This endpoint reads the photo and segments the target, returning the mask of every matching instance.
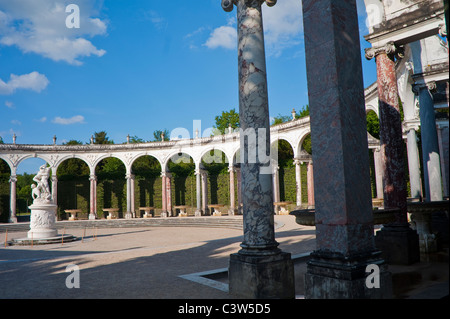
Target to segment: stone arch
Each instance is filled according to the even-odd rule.
[[[294,154],[295,157],[298,158],[303,155],[305,151],[303,147],[303,144],[306,138],[311,135],[311,131],[312,130],[308,129],[301,135],[300,135],[297,146],[297,154]]]
[[[78,159],[84,162],[88,167],[91,171],[91,166],[88,160],[83,156],[79,154],[75,153],[72,154],[64,156],[56,161],[54,164],[54,167],[57,173],[58,167],[65,161],[71,159]]]

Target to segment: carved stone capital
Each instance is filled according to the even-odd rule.
[[[392,42],[387,42],[384,46],[378,47],[374,47],[365,49],[365,56],[367,60],[370,60],[380,54],[386,54],[389,56],[400,58],[404,58],[404,51],[403,47],[397,46]]]
[[[419,95],[420,90],[424,89],[428,89],[430,93],[435,93],[437,89],[437,86],[435,81],[431,81],[429,82],[424,83],[420,83],[414,84],[412,87],[412,91],[416,94],[414,95]]]
[[[271,7],[275,5],[277,2],[277,0],[243,0],[248,7],[256,7],[261,6],[265,1],[267,5],[267,6]],[[227,12],[231,12],[233,9],[233,5],[236,5],[239,0],[222,0],[222,8]]]

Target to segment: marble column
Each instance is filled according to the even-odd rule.
[[[17,176],[14,174],[12,174],[9,179],[10,185],[10,213],[9,222],[12,223],[17,223],[16,211],[17,201],[16,199],[17,195]]]
[[[241,184],[242,186],[241,179],[241,175],[240,164],[237,164],[235,168],[236,172],[237,180],[237,187],[238,205],[237,210],[238,214],[242,215],[243,214],[242,207],[242,201]]]
[[[376,190],[377,198],[382,199],[383,199],[383,164],[381,156],[380,147],[373,149],[374,159],[374,166],[375,176]]]
[[[132,215],[131,212],[131,174],[126,174],[126,191],[127,205],[126,212],[124,217],[127,219],[130,219]]]
[[[440,155],[441,170],[443,182],[443,195],[448,198],[449,194],[449,173],[448,152],[448,148],[449,130],[448,123],[444,126],[438,126],[437,129],[439,145]]]
[[[421,188],[420,169],[419,158],[419,154],[417,142],[416,129],[411,127],[407,132],[407,149],[408,163],[410,183],[411,198],[422,198]]]
[[[436,89],[436,82],[431,82],[426,84],[418,84],[414,86],[413,90],[418,94],[419,100],[420,121],[421,129],[423,171],[424,175],[425,197],[426,201],[439,201],[443,199],[442,190],[442,185],[439,147],[433,98],[430,91]]]
[[[196,169],[195,171],[196,179],[196,207],[195,216],[197,216],[197,217],[202,215],[202,211],[201,194],[201,174],[200,169]]]
[[[275,5],[276,1],[250,0],[222,0],[222,7],[227,11],[232,11],[234,3],[237,8],[238,40],[239,105],[241,140],[240,154],[243,210],[244,238],[240,252],[230,255],[229,276],[229,287],[231,296],[239,298],[294,298],[294,282],[293,265],[290,254],[281,251],[275,239],[273,205],[273,190],[270,163],[267,153],[270,149],[270,131],[264,38],[261,4],[265,3],[270,6]],[[249,138],[244,132],[251,134],[253,138]]]
[[[89,179],[90,181],[90,207],[89,220],[95,220],[97,216],[97,178],[95,174],[91,174]]]
[[[206,170],[201,170],[201,176],[202,196],[202,209],[204,213],[204,215],[209,215],[208,202],[208,174]]]
[[[395,68],[395,55],[400,53],[398,48],[391,42],[382,47],[366,49],[366,59],[375,58],[377,70],[377,81],[379,101],[379,113],[381,154],[383,165],[384,209],[397,209],[394,222],[384,226],[377,234],[376,239],[377,247],[382,250],[384,259],[391,264],[411,264],[420,260],[419,245],[417,232],[410,228],[407,219],[407,192],[404,167],[405,162],[404,149],[397,83]]]
[[[307,271],[305,277],[305,298],[343,298],[347,299],[368,298],[392,298],[392,284],[389,272],[374,243],[369,161],[362,68],[360,54],[360,41],[356,0],[303,0],[303,10],[308,90],[311,122],[312,156],[315,168],[314,175],[316,242],[316,248],[307,264]],[[366,284],[366,267],[373,264],[379,269],[380,289],[369,289]]]
[[[162,195],[162,206],[161,217],[168,217],[167,211],[167,207],[166,190],[166,172],[161,172],[162,184],[162,189],[161,187]]]
[[[133,174],[131,174],[131,200],[130,198],[131,202],[130,208],[133,219],[134,218],[136,217],[135,200],[135,175]]]
[[[302,203],[302,199],[301,180],[301,161],[297,159],[294,159],[295,168],[296,188],[296,205],[297,207],[301,207]]]
[[[314,188],[314,174],[313,165],[312,161],[309,161],[307,165],[307,181],[308,201],[308,209],[312,209],[315,207]]]
[[[166,172],[166,180],[165,178],[166,184],[166,207],[168,216],[171,217],[173,214],[172,208],[172,204],[171,195],[172,195],[171,188],[172,184],[171,183],[172,179],[172,175],[170,172]]]
[[[280,194],[279,175],[279,167],[276,162],[272,167],[273,190],[273,201],[276,202],[280,202]],[[279,210],[279,205],[274,205],[273,207],[275,215],[276,214],[278,214]]]
[[[52,181],[51,185],[52,199],[53,203],[57,205],[57,190],[58,186],[57,170],[56,168],[52,168],[52,172],[51,181]]]
[[[228,213],[230,215],[235,215],[236,211],[235,204],[235,176],[234,167],[232,163],[231,163],[228,170],[230,175],[230,207]]]

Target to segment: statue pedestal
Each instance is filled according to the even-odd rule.
[[[30,226],[30,230],[28,233],[28,238],[37,239],[48,238],[57,236],[57,231],[55,227],[57,206],[51,202],[36,202],[29,206],[31,211]]]

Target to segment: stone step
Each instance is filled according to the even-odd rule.
[[[187,217],[183,218],[175,217],[168,217],[170,218],[123,219],[107,220],[103,219],[99,220],[87,220],[65,221],[57,221],[55,225],[56,229],[71,228],[125,228],[154,227],[201,227],[241,229],[243,228],[243,222],[242,217]],[[9,232],[28,231],[30,227],[28,223],[17,223],[15,224],[0,224],[0,233]]]

